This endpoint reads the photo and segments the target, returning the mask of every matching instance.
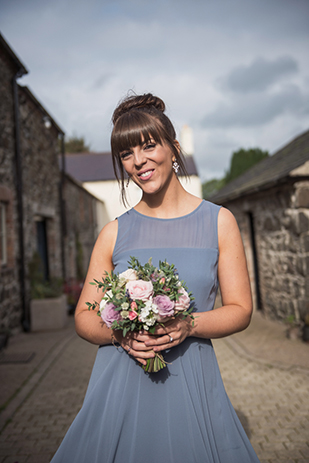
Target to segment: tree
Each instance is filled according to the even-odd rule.
[[[203,198],[205,199],[209,198],[228,183],[236,178],[242,174],[251,167],[259,162],[263,159],[269,156],[268,151],[264,151],[259,148],[255,148],[245,149],[241,148],[237,151],[233,152],[230,162],[230,166],[224,177],[220,179],[213,179],[203,183],[202,188],[203,194]]]
[[[65,152],[68,153],[75,153],[86,152],[90,150],[90,145],[86,143],[84,137],[79,137],[76,135],[72,135],[72,136],[65,140]]]
[[[202,190],[203,198],[206,199],[210,197],[214,194],[221,188],[224,186],[224,179],[210,179],[212,180],[207,181],[202,184]]]
[[[268,151],[264,151],[259,148],[244,149],[242,148],[232,153],[232,156],[229,169],[226,173],[224,179],[224,183],[226,184],[238,177],[254,165],[270,155]]]

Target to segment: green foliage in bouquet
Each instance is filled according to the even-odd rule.
[[[95,280],[89,284],[96,285],[98,290],[102,290],[104,294],[100,304],[96,301],[92,303],[87,302],[88,309],[97,310],[97,314],[101,317],[107,326],[115,330],[121,330],[124,337],[130,332],[144,330],[154,335],[157,326],[163,326],[168,321],[177,317],[184,319],[190,316],[193,324],[194,318],[191,314],[193,308],[191,303],[194,298],[188,291],[184,282],[180,280],[174,264],[169,264],[165,261],[160,261],[158,267],[153,266],[151,257],[144,266],[134,257],[130,257],[129,267],[125,272],[118,274],[105,272],[105,276],[101,281]],[[166,366],[162,355],[157,353],[154,359],[150,359],[144,369],[149,372],[157,371]]]

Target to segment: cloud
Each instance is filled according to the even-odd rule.
[[[151,91],[164,99],[170,117],[178,133],[185,123],[193,128],[197,165],[203,177],[218,176],[227,166],[230,153],[241,146],[260,146],[264,149],[275,148],[283,143],[286,136],[295,136],[309,125],[308,106],[308,89],[309,64],[307,56],[309,1],[297,0],[297,6],[288,0],[250,2],[243,0],[213,2],[202,0],[131,0],[55,0],[49,3],[38,0],[0,0],[0,25],[4,36],[30,72],[20,83],[30,88],[67,134],[76,133],[84,136],[95,151],[109,149],[112,113],[118,101],[132,88],[138,93]],[[216,85],[220,76],[225,76],[220,85]]]
[[[247,66],[239,66],[231,71],[225,80],[225,86],[232,91],[241,93],[256,92],[260,92],[265,90],[282,78],[298,71],[298,63],[292,56],[281,56],[275,60],[271,61],[265,59],[261,57],[257,59]]]
[[[110,72],[106,72],[108,73],[103,73],[98,75],[95,79],[92,85],[90,86],[90,90],[92,90],[96,91],[100,89],[106,85],[113,77],[115,77],[114,73]]]
[[[309,115],[309,95],[304,93],[295,85],[288,85],[279,91],[270,94],[266,92],[259,94],[242,95],[237,98],[232,98],[229,104],[221,104],[212,112],[206,115],[202,121],[202,126],[207,127],[236,127],[259,126],[269,123],[279,116],[285,113],[290,113],[296,116]]]

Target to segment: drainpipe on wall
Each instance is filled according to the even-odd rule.
[[[13,78],[13,91],[14,111],[15,133],[15,164],[16,168],[15,173],[18,217],[19,225],[18,229],[19,247],[20,260],[19,267],[19,278],[20,294],[22,306],[22,314],[21,321],[23,329],[27,332],[30,331],[30,314],[29,305],[26,300],[26,286],[25,281],[26,277],[25,266],[24,235],[23,195],[22,166],[20,143],[20,128],[19,107],[18,88],[17,79],[21,77],[25,74],[21,68]]]
[[[63,133],[60,135],[61,139],[61,175],[59,192],[60,198],[60,212],[61,216],[60,220],[61,234],[61,254],[62,274],[62,278],[65,282],[66,271],[65,266],[65,238],[66,234],[65,199],[64,195],[65,181],[65,134]]]

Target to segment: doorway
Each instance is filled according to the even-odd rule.
[[[258,258],[256,242],[256,237],[254,219],[252,212],[248,212],[249,223],[250,233],[250,238],[253,258],[254,276],[255,284],[256,300],[256,304],[257,310],[262,310],[262,301],[260,289],[259,270]]]
[[[46,219],[42,218],[36,222],[37,226],[37,247],[39,255],[41,259],[42,265],[42,270],[43,276],[45,281],[49,280],[49,272],[48,253],[47,230],[47,228]]]

